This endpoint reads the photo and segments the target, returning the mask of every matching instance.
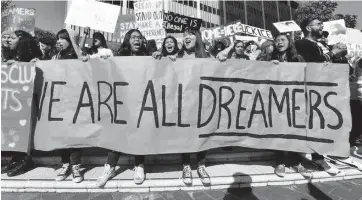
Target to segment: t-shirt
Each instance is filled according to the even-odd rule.
[[[113,53],[111,49],[105,48],[100,48],[102,49],[98,49],[98,53],[90,55],[90,58],[94,58],[107,57],[113,57]]]

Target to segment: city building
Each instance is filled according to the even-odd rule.
[[[270,30],[275,34],[276,30],[272,24],[273,22],[289,20],[293,19],[292,10],[298,8],[299,2],[290,0],[284,1],[278,1],[260,0],[258,1],[242,0],[231,1],[227,0],[195,0],[197,1],[164,0],[164,9],[167,13],[169,11],[185,15],[203,19],[202,28],[210,28],[230,23],[239,20],[243,23],[257,27]],[[36,8],[36,26],[45,29],[49,29],[54,32],[59,30],[64,27],[72,28],[82,34],[85,28],[75,26],[65,25],[64,23],[67,11],[71,4],[69,1],[14,1],[14,5],[26,8]],[[116,0],[110,1],[98,0],[107,3],[117,5],[121,7],[121,14],[131,14],[134,12],[133,5],[135,1],[125,0]],[[114,39],[113,34],[104,32],[107,41],[120,42]],[[95,30],[91,30],[91,37],[94,31]]]

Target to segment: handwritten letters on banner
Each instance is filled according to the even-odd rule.
[[[185,59],[174,62],[167,60],[157,61],[149,57],[135,59],[131,57],[117,57],[107,60],[96,59],[85,62],[75,60],[53,61],[39,61],[36,66],[44,73],[41,86],[36,83],[35,88],[43,88],[34,95],[39,97],[37,122],[34,138],[35,149],[47,151],[61,148],[84,147],[101,147],[131,154],[155,154],[193,152],[226,146],[236,146],[304,152],[316,151],[322,154],[342,156],[348,155],[349,149],[348,136],[351,126],[348,83],[348,69],[343,65],[332,64],[333,70],[314,63],[282,63],[275,65],[266,62],[229,60],[223,63],[208,59]],[[25,113],[12,111],[14,115],[3,115],[3,124],[8,124],[16,128],[21,127],[20,120],[28,117]],[[22,91],[23,84],[18,86],[19,94],[8,95],[11,100],[14,96],[22,102],[23,110],[28,107],[26,102],[31,92],[31,86],[27,92]],[[8,128],[2,131],[2,137],[11,135]],[[2,77],[11,69],[2,66]],[[8,102],[8,107],[17,105]],[[15,89],[16,85],[7,87]],[[18,77],[14,74],[7,77]]]

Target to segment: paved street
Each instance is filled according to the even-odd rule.
[[[182,191],[162,192],[140,193],[2,193],[1,198],[5,200],[85,200],[164,200],[239,200],[243,199],[248,200],[362,200],[362,179],[356,179],[352,180],[349,180],[333,182],[328,182],[286,186],[273,186],[249,188],[216,190],[194,191]]]

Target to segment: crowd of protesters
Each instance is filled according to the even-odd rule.
[[[147,41],[139,30],[135,29],[128,31],[116,55],[108,48],[104,35],[98,32],[93,33],[93,40],[91,48],[84,48],[86,37],[80,38],[73,30],[63,29],[56,34],[56,38],[35,38],[28,33],[20,30],[12,32],[2,32],[2,61],[11,64],[15,62],[35,62],[39,60],[80,59],[86,62],[90,59],[100,58],[105,59],[115,56],[152,56],[156,59],[169,59],[173,61],[185,58],[204,58],[217,59],[221,62],[231,59],[254,60],[267,62],[271,61],[275,66],[282,62],[300,62],[327,63],[344,63],[350,67],[351,94],[357,96],[351,100],[352,122],[352,129],[350,133],[350,148],[356,150],[356,142],[362,131],[362,73],[362,58],[357,58],[352,64],[347,57],[347,46],[341,43],[331,46],[327,46],[328,32],[323,31],[323,24],[320,20],[308,17],[300,25],[305,38],[297,40],[293,39],[293,34],[278,34],[273,41],[268,40],[262,43],[258,41],[244,41],[236,40],[227,45],[220,41],[211,46],[203,42],[200,31],[187,29],[184,33],[182,46],[174,36],[167,36],[164,40],[161,48],[157,49],[155,41]],[[61,149],[62,168],[54,179],[61,181],[72,175],[74,182],[79,183],[84,179],[81,170],[81,149]],[[303,164],[303,154],[296,152],[276,151],[276,159],[275,174],[281,177],[286,176],[286,167],[291,167],[305,177],[309,178],[313,175]],[[12,158],[7,164],[2,166],[1,172],[13,176],[26,172],[32,166],[31,155],[24,153],[14,153]],[[97,186],[101,187],[116,175],[116,168],[121,152],[109,151],[103,174],[97,179]],[[205,165],[206,151],[196,153],[197,161],[197,173],[203,184],[210,185],[210,178]],[[135,169],[134,182],[141,185],[145,179],[145,156],[138,154],[135,158]],[[333,175],[340,173],[338,168],[326,160],[324,156],[314,153],[311,159],[324,170]],[[182,154],[183,169],[182,174],[183,181],[187,185],[192,185],[190,154]],[[350,157],[342,158],[333,158],[348,164],[355,164],[362,171],[362,166]],[[89,35],[89,29],[85,29],[85,36]]]

